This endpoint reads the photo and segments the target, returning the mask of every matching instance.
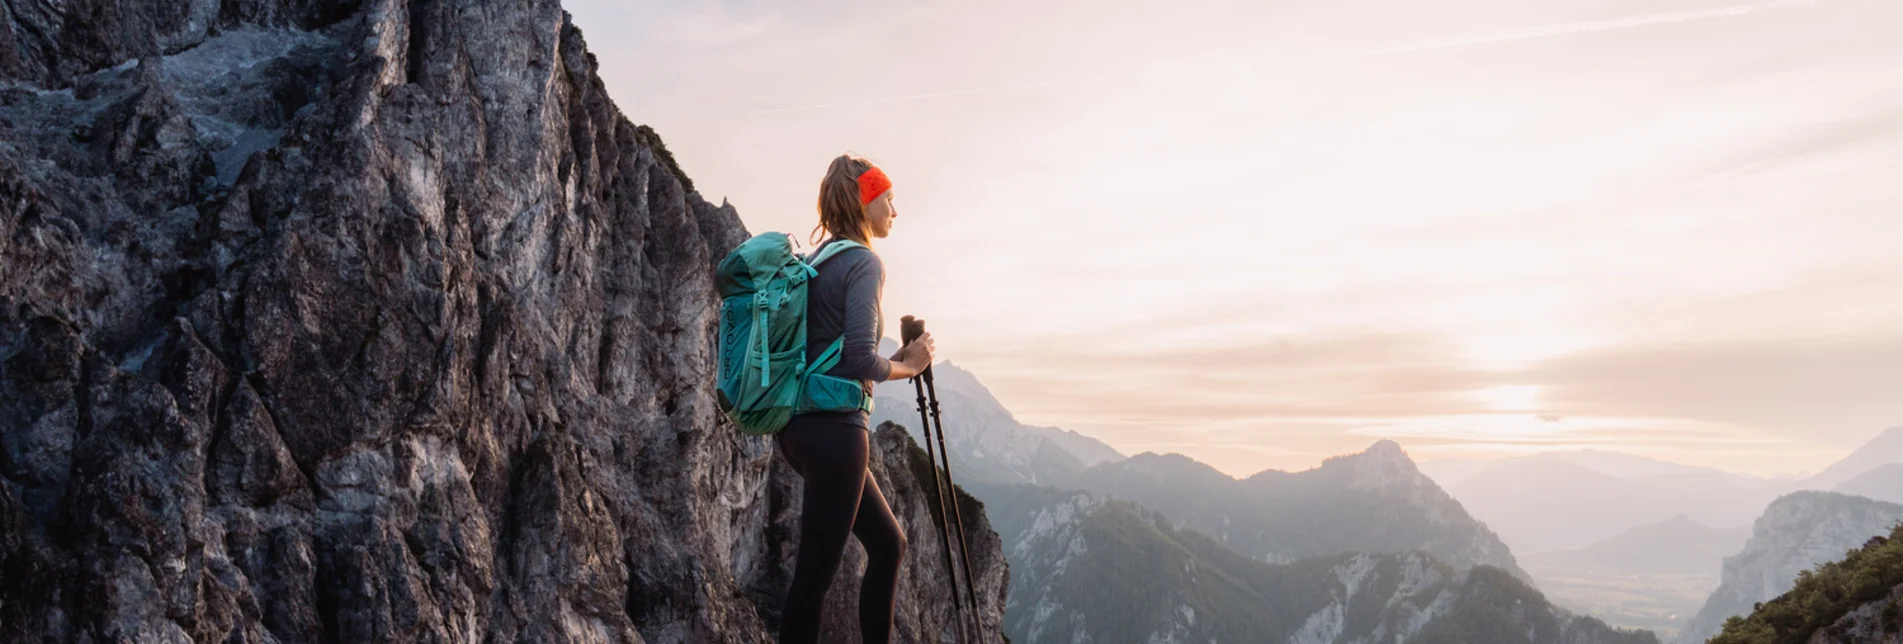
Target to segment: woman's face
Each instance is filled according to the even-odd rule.
[[[886,238],[898,213],[893,203],[893,190],[889,189],[866,206],[866,214],[869,231],[874,238]]]

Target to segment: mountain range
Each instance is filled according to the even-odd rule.
[[[1721,559],[1743,547],[1750,528],[1712,528],[1681,514],[1665,521],[1635,528],[1582,549],[1522,555],[1518,558],[1550,600],[1559,605],[1592,615],[1616,625],[1650,630],[1665,638],[1675,637],[1678,631],[1706,601],[1719,584]]]
[[[1075,476],[1075,488],[1102,495],[1130,500],[1161,513],[1183,528],[1199,531],[1226,546],[1255,559],[1276,563],[1349,552],[1382,553],[1421,551],[1460,569],[1487,564],[1529,581],[1504,543],[1417,469],[1398,444],[1382,440],[1361,453],[1330,458],[1314,469],[1299,472],[1265,471],[1240,481],[1183,455],[1146,453],[1087,469]]]
[[[1836,486],[1832,491],[1893,503],[1903,504],[1903,463],[1887,463],[1863,473]]]
[[[1528,580],[1504,544],[1419,471],[1398,444],[1381,440],[1362,453],[1334,458],[1305,472],[1264,471],[1241,481],[1181,454],[1144,453],[1127,458],[1105,444],[1077,433],[1020,424],[972,373],[945,361],[932,367],[954,473],[961,482],[1045,484],[1134,501],[1246,555],[1271,563],[1346,552],[1426,552],[1457,568],[1488,564]],[[909,381],[879,383],[874,418],[918,426],[914,391]]]
[[[1848,455],[1817,474],[1804,479],[1791,489],[1795,490],[1833,490],[1854,480],[1871,471],[1890,464],[1903,464],[1903,425],[1883,431]]]
[[[1550,552],[1521,556],[1531,567],[1535,561],[1543,569],[1581,575],[1710,574],[1715,578],[1717,572],[1706,563],[1735,552],[1745,544],[1750,531],[1745,528],[1714,528],[1700,523],[1683,514],[1661,522],[1638,527],[1578,550]]]
[[[1776,497],[1800,490],[1832,491],[1854,484],[1843,492],[1894,495],[1886,485],[1898,475],[1886,465],[1903,465],[1903,426],[1887,429],[1818,474],[1799,480],[1768,479],[1602,451],[1555,452],[1493,461],[1450,459],[1424,462],[1420,467],[1520,553],[1539,553],[1582,548],[1630,529],[1684,515],[1704,525],[1722,527],[1746,526]]]
[[[1890,484],[1903,470],[1894,440],[1903,428],[1889,430],[1823,473],[1803,480],[1770,480],[1606,451],[1559,452],[1502,461],[1436,461],[1417,467],[1397,444],[1383,440],[1362,453],[1337,457],[1305,472],[1266,471],[1238,480],[1181,454],[1144,453],[1126,457],[1102,443],[1074,433],[1022,425],[966,370],[941,363],[938,387],[955,465],[992,507],[1016,507],[1022,500],[998,495],[1025,494],[1015,483],[1042,483],[1050,490],[1121,502],[1167,526],[1171,542],[1188,533],[1259,562],[1284,565],[1352,553],[1383,557],[1412,553],[1459,571],[1482,565],[1547,588],[1556,601],[1630,627],[1648,628],[1676,637],[1698,609],[1721,594],[1723,560],[1744,545],[1750,523],[1784,489],[1829,483],[1874,497],[1894,492]],[[881,384],[880,413],[917,420],[906,382]],[[1516,540],[1548,548],[1517,558],[1507,546]],[[1482,508],[1505,528],[1496,536],[1478,508],[1470,515],[1467,507]],[[1090,609],[1074,609],[1073,619],[1094,620]],[[1445,492],[1424,471],[1450,483]],[[1007,616],[1007,630],[1024,626]],[[1536,573],[1521,571],[1520,560]]]
[[[1021,424],[966,370],[942,361],[933,370],[955,476],[985,505],[994,525],[1002,528],[1013,579],[1005,626],[1014,641],[1072,641],[1078,637],[1162,641],[1473,641],[1472,629],[1538,634],[1533,641],[1653,641],[1651,635],[1620,631],[1554,607],[1538,594],[1503,542],[1418,470],[1399,444],[1381,440],[1360,453],[1338,456],[1303,472],[1264,471],[1241,481],[1183,455],[1144,453],[1126,458],[1105,444],[1075,433]],[[917,427],[916,391],[909,382],[887,382],[877,388],[875,418]],[[1533,613],[1489,602],[1540,606]]]
[[[1276,565],[1242,555],[1195,530],[1181,528],[1159,513],[1124,500],[1040,486],[976,484],[973,493],[984,498],[1013,569],[1005,630],[1014,642],[1142,641],[1147,642],[1288,642],[1292,644],[1447,642],[1610,644],[1657,642],[1650,633],[1622,631],[1551,606],[1535,589],[1507,571],[1483,565],[1461,570],[1420,552],[1335,554]]]
[[[1464,476],[1437,479],[1479,519],[1486,522],[1520,553],[1537,553],[1584,548],[1631,529],[1683,515],[1707,526],[1740,526],[1748,524],[1778,492],[1770,483],[1703,468],[1695,468],[1635,457],[1586,452],[1543,454],[1503,460],[1470,471]],[[1441,468],[1430,462],[1422,468],[1431,472]]]
[[[1075,432],[1047,427],[1028,426],[1019,422],[972,373],[946,360],[932,366],[940,419],[948,429],[943,435],[954,473],[961,480],[1007,483],[1068,484],[1071,477],[1092,466],[1119,461],[1125,457],[1107,444]],[[914,429],[923,426],[918,410],[916,386],[909,381],[888,381],[875,385],[873,423],[892,422]],[[883,345],[883,353],[890,354],[898,344],[888,338]]]

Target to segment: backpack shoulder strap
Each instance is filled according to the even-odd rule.
[[[828,259],[844,251],[854,248],[864,248],[864,245],[850,239],[836,238],[822,245],[811,257],[807,258],[807,263],[811,266],[816,267]]]

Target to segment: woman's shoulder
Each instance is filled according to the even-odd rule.
[[[858,243],[854,247],[839,251],[829,262],[837,262],[841,265],[856,270],[870,270],[883,272],[883,261],[873,248]]]

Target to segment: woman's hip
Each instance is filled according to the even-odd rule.
[[[814,412],[793,415],[787,425],[775,436],[776,444],[798,471],[805,475],[809,466],[832,468],[841,467],[865,468],[869,451],[868,421],[865,414],[856,412]]]

